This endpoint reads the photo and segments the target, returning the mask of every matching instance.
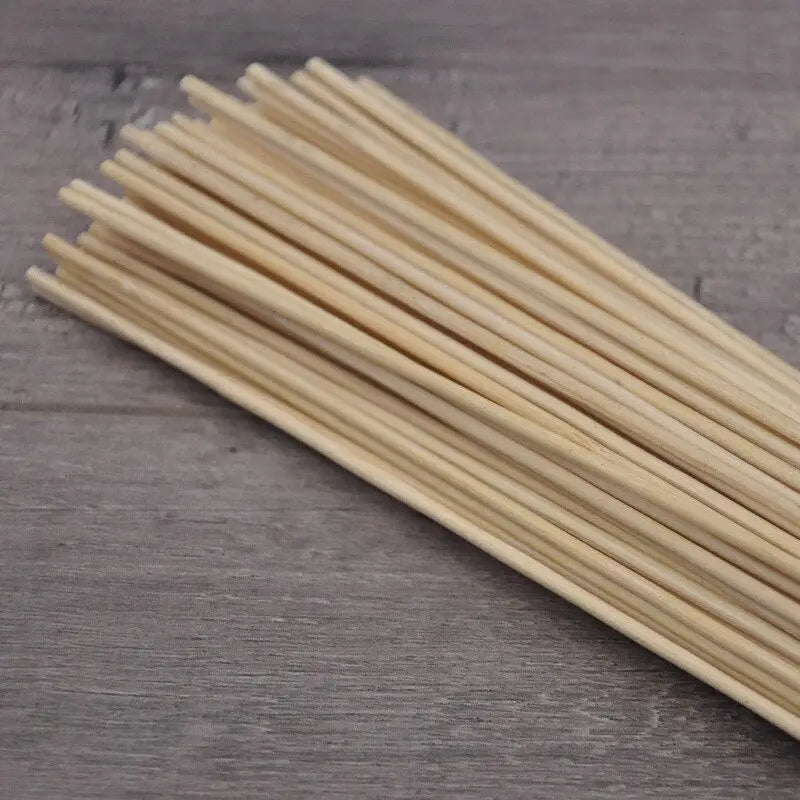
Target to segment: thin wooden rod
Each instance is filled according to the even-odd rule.
[[[286,405],[266,400],[263,394],[219,369],[172,346],[138,326],[113,313],[37,271],[30,271],[29,278],[39,293],[94,322],[112,330],[196,377],[238,404],[264,417],[395,496],[444,524],[506,563],[551,588],[633,638],[669,658],[686,670],[715,686],[800,739],[800,718],[765,698],[696,656],[567,580],[507,543],[499,540],[440,505],[434,504],[420,491],[383,470],[346,442],[319,434],[319,428],[292,413]]]
[[[698,303],[597,235],[565,213],[503,172],[451,134],[406,105],[390,92],[369,78],[360,78],[356,83],[357,87],[373,101],[370,107],[374,119],[361,112],[373,125],[377,119],[399,135],[412,138],[423,151],[432,154],[450,153],[456,160],[444,159],[458,175],[475,179],[474,169],[486,176],[490,184],[516,194],[520,201],[510,203],[517,209],[520,202],[528,206],[522,218],[529,219],[532,212],[556,241],[581,242],[592,250],[594,257],[589,262],[613,280],[617,281],[650,302],[654,292],[664,294],[658,301],[662,310],[691,330],[737,356],[753,370],[767,377],[777,377],[783,387],[796,398],[800,398],[800,373],[785,362],[710,312]],[[641,288],[642,279],[653,286],[642,293]],[[397,115],[404,117],[407,125],[398,125]],[[477,185],[487,186],[486,180],[477,179]],[[424,134],[423,143],[418,140],[418,132]],[[358,103],[356,107],[361,110],[364,104]]]
[[[598,449],[593,442],[571,429],[553,433],[554,418],[543,417],[541,410],[528,404],[520,405],[516,396],[501,390],[498,385],[472,375],[464,364],[429,349],[425,343],[416,344],[408,329],[412,321],[407,319],[405,328],[390,320],[393,306],[383,307],[383,316],[374,314],[362,304],[370,299],[362,296],[356,308],[340,290],[320,284],[318,280],[302,281],[298,273],[289,271],[279,275],[311,293],[326,306],[335,308],[347,318],[358,321],[406,351],[422,356],[423,360],[460,381],[463,387],[470,386],[483,396],[473,395],[473,400],[493,397],[492,405],[486,407],[491,416],[509,422],[521,431],[534,423],[536,436],[555,436],[564,443],[563,456],[574,463],[576,454],[567,455],[568,442],[578,443],[582,449],[588,446],[593,455],[584,462],[589,465],[596,457],[616,470],[615,480],[608,481],[607,468],[596,465],[593,481],[612,485],[629,473],[628,483],[631,490],[624,492],[624,498],[638,502],[639,496],[648,493],[647,481],[654,485],[649,495],[655,499],[655,512],[662,519],[682,530],[683,519],[701,521],[722,537],[731,536],[732,523],[717,512],[690,497],[681,494],[682,513],[673,514],[673,504],[666,499],[676,488],[653,475],[639,474],[639,469],[607,451]],[[197,212],[193,228],[209,236],[218,236],[233,249],[274,271],[278,265],[276,258],[268,256],[265,262],[258,248],[231,243],[229,227]],[[785,553],[795,546],[794,539],[776,529],[769,540],[755,539],[743,546],[740,536],[740,548],[751,547],[754,554],[761,553],[761,558],[781,570],[793,570],[793,564],[771,554],[768,545],[774,540],[775,546],[785,547]],[[82,191],[113,206],[123,207],[114,199],[81,183],[75,183]],[[510,417],[502,414],[509,407],[515,408]],[[171,215],[186,219],[187,211]],[[137,219],[146,220],[146,216],[137,213]],[[176,200],[171,204],[176,208],[181,204]],[[743,536],[749,534],[737,525]]]
[[[94,223],[87,232],[78,236],[78,244],[89,253],[141,278],[194,307],[241,332],[260,341],[264,338],[274,346],[283,346],[282,352],[334,380],[342,380],[342,375],[347,374],[347,385],[392,415],[412,424],[429,435],[478,459],[502,475],[522,485],[529,491],[539,494],[608,533],[664,563],[668,563],[681,574],[694,580],[700,580],[719,594],[731,595],[728,585],[706,573],[702,573],[660,546],[649,543],[627,529],[616,525],[551,484],[539,479],[484,447],[463,437],[455,430],[413,407],[401,399],[317,352],[282,335],[167,274],[180,271],[172,266],[166,273],[155,265],[160,261],[152,253],[107,229]],[[737,597],[735,602],[747,604],[745,598]]]
[[[767,422],[783,435],[800,444],[800,410],[789,407],[758,382],[748,381],[736,371],[731,372],[719,366],[718,359],[710,358],[701,366],[693,361],[698,353],[672,330],[667,343],[653,339],[641,327],[644,323],[640,315],[629,316],[625,307],[611,297],[607,301],[622,317],[609,313],[581,296],[591,288],[584,283],[569,282],[569,289],[531,271],[513,259],[437,217],[324,152],[260,117],[240,102],[190,75],[180,83],[183,89],[220,113],[237,121],[264,137],[347,184],[423,228],[445,237],[465,254],[477,255],[503,274],[511,276],[521,287],[540,292],[574,308],[575,312],[624,340],[626,345],[645,354],[709,392],[721,397],[752,417]],[[605,296],[599,287],[592,287],[601,297]],[[678,358],[676,350],[685,358]]]
[[[612,378],[614,382],[647,401],[790,486],[797,488],[797,469],[800,465],[800,448],[773,434],[763,427],[625,349],[572,316],[561,314],[555,308],[510,284],[506,286],[496,274],[487,275],[486,281],[499,296],[471,280],[446,263],[459,264],[459,255],[438,251],[445,258],[435,261],[410,245],[410,239],[421,236],[419,231],[406,231],[407,241],[389,235],[392,220],[384,220],[382,227],[360,208],[358,214],[345,209],[345,197],[331,194],[328,187],[278,161],[264,149],[255,149],[251,139],[246,152],[231,144],[229,137],[233,129],[222,125],[223,136],[206,126],[176,115],[175,121],[186,133],[228,156],[257,175],[301,196],[325,217],[342,223],[338,229],[361,228],[380,247],[396,254],[425,275],[423,288],[433,285],[454,288],[488,310],[477,319],[523,348],[533,348],[531,335]],[[158,148],[166,147],[168,143],[140,138],[139,132],[127,127],[120,132],[159,161]],[[168,125],[158,129],[174,141],[176,135]],[[587,347],[588,342],[607,358],[603,358]],[[637,374],[649,380],[653,386],[644,383]],[[755,443],[766,452],[753,448],[750,443]],[[541,323],[537,316],[556,327]]]
[[[307,414],[319,405],[342,420],[346,430],[360,429],[368,441],[384,441],[392,450],[412,459],[425,474],[433,473],[519,526],[517,537],[529,536],[524,532],[532,526],[537,538],[545,536],[551,545],[563,549],[597,571],[618,579],[641,597],[657,604],[663,599],[649,582],[654,581],[731,625],[741,626],[793,660],[800,661],[800,645],[796,641],[653,560],[632,549],[522,486],[497,474],[482,461],[431,437],[413,424],[396,417],[355,390],[342,370],[335,378],[325,376],[309,364],[309,352],[297,357],[297,350],[275,335],[261,335],[256,339],[177,298],[176,286],[169,292],[139,278],[124,274],[106,263],[85,258],[72,249],[70,264],[113,294],[146,310],[155,321],[163,320],[176,336],[186,331],[205,348],[224,355],[230,366],[259,383],[259,374],[265,379],[264,388],[273,387],[276,380],[287,386],[290,398],[305,397]],[[779,659],[749,651],[753,643],[734,633],[727,632],[701,614],[696,621],[714,640],[782,680],[800,682],[800,671]],[[693,608],[675,600],[670,611],[676,618],[691,619],[696,615]],[[598,569],[596,552],[605,554]],[[640,575],[648,580],[637,582]]]
[[[467,318],[440,303],[445,284],[385,249],[372,247],[364,235],[329,221],[324,212],[261,179],[250,177],[238,170],[240,181],[233,183],[150,134],[126,129],[125,136],[182,175],[286,236],[296,238],[304,248],[315,250],[332,262],[439,324],[449,327],[463,339],[481,346],[486,353],[500,353],[517,369],[556,392],[581,403],[584,408],[665,456],[679,459],[681,466],[789,530],[798,530],[795,523],[785,521],[798,515],[797,495],[786,494],[785,515],[778,515],[771,501],[752,505],[756,489],[764,480],[764,473],[694,434],[614,382],[530,333],[526,351],[471,321],[476,315],[490,325],[496,318],[482,313],[482,306],[454,289],[444,295],[458,308],[472,313]],[[481,371],[567,421],[649,470],[665,477],[666,466],[645,454],[578,415],[568,406],[540,392],[532,397],[532,388],[483,358]],[[187,198],[194,191],[123,150],[116,159],[148,180],[141,192],[157,183],[173,194]],[[208,161],[232,177],[238,176],[236,166],[206,146],[188,141],[175,130],[170,135],[194,156]],[[236,226],[237,220],[228,210],[203,197],[193,202],[225,216],[228,226]],[[671,469],[668,479],[693,494],[683,473]],[[131,181],[117,168],[104,164],[104,171],[126,186]],[[344,250],[323,235],[326,231],[359,250]],[[702,454],[703,447],[716,455],[714,472],[704,472],[711,460]],[[456,356],[476,363],[480,358],[460,349]],[[735,470],[735,477],[722,478],[726,462]],[[281,203],[281,210],[264,203],[262,198]],[[786,489],[773,481],[770,488],[784,494]],[[533,354],[534,350],[548,357],[546,363]],[[431,294],[420,293],[415,287],[421,286]],[[296,215],[287,219],[283,208]],[[615,400],[608,403],[602,390]],[[440,347],[449,344],[438,337]],[[257,228],[251,236],[263,235]],[[738,473],[748,476],[738,482]],[[243,230],[255,228],[248,222]],[[387,266],[396,278],[386,273]]]
[[[243,281],[243,292],[250,302],[241,304],[247,312],[264,319],[264,310],[272,307],[287,316],[301,314],[297,319],[305,324],[316,316],[322,332],[339,338],[340,343],[350,348],[359,343],[363,345],[361,353],[367,356],[385,352],[385,346],[376,343],[338,319],[332,321],[324,311],[302,300],[268,279],[255,275],[234,262],[153,220],[143,212],[137,211],[135,223],[79,196],[67,193],[67,199],[81,209],[104,221],[134,239],[138,238],[149,247],[161,247],[164,255],[176,259],[196,275],[211,270],[211,290],[219,294],[222,275],[229,283],[232,277]],[[755,561],[741,550],[742,536],[736,536],[729,546],[708,536],[704,528],[685,528],[686,535],[741,565],[750,572],[791,594],[797,591],[796,582],[782,579],[780,574]],[[487,428],[470,414],[459,410],[457,427],[467,431],[471,429],[491,447],[497,447],[522,463],[537,469],[549,469],[552,477],[555,465],[537,456],[514,440],[491,428]],[[410,376],[414,375],[441,389],[454,400],[468,399],[467,409],[486,409],[486,404],[436,376],[432,378],[426,371],[420,371],[418,365],[411,366],[393,350],[388,360]],[[554,482],[579,488],[579,494],[594,493],[595,488],[567,470],[560,468],[555,471]],[[447,417],[452,417],[453,408],[441,406],[441,398],[433,399],[433,414],[444,412]],[[619,503],[616,510],[625,517],[641,524],[643,520],[629,513],[634,509]],[[596,507],[607,508],[611,498],[602,491]],[[418,394],[414,402],[422,401],[431,406],[431,398]],[[789,565],[790,559],[777,558],[784,570]],[[119,205],[119,201],[109,197],[107,203]],[[225,298],[235,302],[239,294]],[[756,543],[756,551],[764,550],[764,546]],[[731,534],[727,525],[722,533]],[[276,306],[276,299],[285,301]],[[149,225],[141,225],[149,219]]]

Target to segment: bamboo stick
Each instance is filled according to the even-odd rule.
[[[199,310],[197,301],[191,304],[177,299],[181,292],[175,281],[160,279],[163,289],[136,277],[126,276],[103,261],[82,258],[73,250],[68,264],[117,297],[129,299],[156,322],[160,320],[178,337],[185,331],[232,369],[239,369],[257,383],[262,375],[265,389],[278,381],[288,386],[292,399],[304,395],[308,414],[318,405],[342,420],[346,431],[361,430],[366,442],[381,442],[410,459],[427,475],[436,473],[447,483],[471,494],[484,508],[499,511],[506,519],[515,525],[516,537],[527,541],[531,525],[537,537],[546,536],[551,545],[576,553],[601,574],[620,577],[620,585],[629,585],[638,574],[656,582],[729,623],[761,639],[800,664],[800,644],[691,581],[625,545],[547,500],[486,466],[482,458],[474,458],[423,431],[362,394],[344,370],[334,370],[334,376],[321,374],[319,367],[326,363],[262,327],[259,337],[246,335],[242,320],[235,326],[221,322],[219,308],[208,314]],[[735,649],[746,660],[754,659],[779,679],[800,680],[800,671],[792,672],[788,664],[749,650],[753,643],[734,633],[725,633],[701,615],[699,624],[706,626],[718,643]],[[677,618],[690,619],[695,611],[654,593],[652,583],[636,584],[650,602],[669,601]],[[603,559],[593,550],[611,557]]]
[[[399,215],[457,246],[461,253],[479,257],[500,273],[508,276],[522,288],[535,292],[585,318],[636,350],[715,396],[729,402],[752,418],[761,420],[794,442],[800,442],[800,411],[783,402],[765,386],[746,379],[745,373],[735,368],[727,370],[714,358],[704,359],[702,365],[695,362],[698,357],[682,336],[670,329],[666,342],[651,338],[640,328],[644,324],[640,314],[632,316],[618,298],[607,297],[593,282],[589,282],[622,316],[618,317],[598,307],[581,296],[538,274],[489,245],[469,235],[315,147],[262,118],[244,104],[191,76],[187,76],[181,83],[183,89],[211,109],[241,124],[319,170],[343,182]],[[570,281],[572,288],[587,292],[588,286]],[[677,349],[686,360],[676,357]],[[418,178],[424,183],[424,174]]]
[[[370,247],[367,239],[355,231],[330,224],[325,214],[261,181],[247,181],[247,188],[262,190],[257,197],[242,191],[241,184],[231,183],[193,158],[189,158],[150,135],[127,129],[124,135],[150,154],[158,155],[172,170],[225,200],[225,202],[296,240],[307,250],[312,249],[368,284],[397,299],[417,313],[446,326],[466,340],[481,346],[488,353],[500,353],[511,365],[559,394],[567,395],[607,423],[611,423],[666,457],[677,458],[681,466],[720,489],[748,506],[742,496],[763,481],[764,475],[746,460],[732,459],[726,451],[719,450],[619,385],[612,378],[596,372],[529,333],[525,350],[494,333],[489,327],[497,316],[482,314],[482,306],[452,288],[446,296],[459,311],[472,311],[472,318],[460,315],[438,301],[446,285],[385,249]],[[569,423],[590,431],[595,439],[665,478],[664,467],[646,454],[638,453],[626,442],[607,434],[566,405],[522,382],[483,359],[480,370]],[[142,175],[151,187],[155,184],[214,213],[224,215],[229,226],[243,225],[228,209],[206,198],[197,201],[198,193],[124,151],[116,159]],[[757,510],[777,524],[793,529],[794,524],[775,514],[771,502],[758,504]],[[726,462],[749,477],[732,490],[737,478],[721,480],[722,467]],[[340,230],[339,237],[360,250],[342,250],[318,232]],[[195,156],[213,158],[207,147],[194,147],[175,132],[173,137]],[[109,164],[103,170],[128,188],[132,178]],[[790,519],[798,513],[797,495],[787,495],[786,513]],[[704,447],[712,449],[716,457],[714,473],[703,472],[712,456],[696,454]],[[788,468],[779,471],[783,477],[797,485],[800,474]],[[481,359],[456,347],[456,356],[477,363]],[[672,469],[669,475],[685,489],[685,476]],[[264,241],[264,235],[248,222],[243,228]],[[264,198],[281,202],[281,209],[263,203]],[[476,315],[488,324],[485,329],[472,321]],[[290,209],[298,216],[286,219],[283,209]],[[388,275],[384,268],[389,268],[399,281]],[[430,294],[419,293],[417,286],[424,287]],[[454,347],[438,337],[439,345]],[[225,168],[224,162],[214,161],[216,167]],[[533,351],[549,358],[543,362]],[[683,450],[678,446],[681,439],[687,443]],[[775,482],[771,489],[784,492]],[[312,229],[304,220],[315,223]]]
[[[354,471],[393,493],[436,519],[459,529],[462,535],[549,587],[559,590],[577,604],[589,608],[598,616],[610,622],[633,638],[670,657],[685,668],[727,692],[796,736],[800,736],[800,722],[797,717],[713,666],[582,589],[518,550],[450,512],[446,507],[433,503],[419,490],[389,474],[341,439],[321,436],[318,428],[288,411],[287,406],[265,400],[264,395],[215,368],[153,336],[141,328],[95,304],[41,273],[31,272],[30,278],[40,293],[113,330],[206,382],[239,404],[256,411],[306,441],[313,440],[316,447],[335,459],[345,463]]]
[[[551,480],[576,489],[579,494],[595,497],[596,507],[603,509],[613,505],[615,512],[628,522],[632,522],[648,535],[654,535],[652,521],[639,516],[623,503],[613,503],[614,498],[562,467],[539,456],[495,429],[480,422],[462,409],[443,404],[441,399],[432,394],[426,395],[419,386],[414,386],[413,402],[427,406],[426,410],[443,415],[446,421],[456,420],[456,427],[479,437],[489,446],[510,454],[522,464],[540,470],[546,470]],[[149,215],[136,211],[136,222],[133,223],[85,200],[74,204],[135,238],[144,238],[148,246],[165,244],[163,253],[197,272],[210,269],[215,276],[210,285],[219,293],[220,275],[225,274],[227,278],[242,272],[240,266],[174,231],[171,238],[179,245],[172,249],[164,235],[167,229],[162,222],[148,230],[142,222],[148,220],[155,225]],[[783,579],[780,573],[791,567],[791,556],[777,554],[772,558],[768,543],[756,539],[750,545],[741,534],[730,540],[730,547],[725,545],[725,535],[730,536],[733,526],[721,528],[722,541],[709,536],[704,528],[682,527],[687,536],[740,565],[749,572],[790,594],[797,593],[796,581]],[[248,289],[243,293],[253,299],[260,294],[261,305],[243,303],[245,310],[264,320],[264,309],[282,295],[287,302],[276,309],[283,314],[300,312],[298,319],[305,324],[314,316],[329,324],[321,331],[329,334],[343,330],[349,333],[339,339],[347,348],[359,341],[365,346],[361,354],[387,353],[387,349],[359,333],[355,336],[341,320],[330,321],[326,312],[289,293],[279,285],[244,270]],[[431,386],[441,389],[452,400],[467,400],[466,409],[485,408],[485,403],[437,376],[433,377],[415,365],[411,369],[404,358],[398,358],[394,351],[388,351],[393,355],[386,363],[404,367],[410,376],[419,376]],[[45,243],[56,256],[68,250],[68,246],[49,236]],[[772,569],[754,559],[745,550],[752,550],[761,557],[765,555],[773,562]],[[215,260],[227,266],[215,270],[210,263]],[[558,437],[545,436],[544,441],[558,442]],[[264,285],[271,288],[268,294],[258,289]],[[566,452],[573,456],[579,454],[568,447]],[[191,260],[194,254],[201,258],[197,264]],[[121,203],[110,198],[108,203]]]
[[[562,211],[503,172],[447,131],[434,124],[370,78],[364,77],[355,83],[372,101],[371,112],[398,135],[409,134],[409,126],[398,127],[396,114],[400,114],[418,132],[424,133],[427,140],[422,150],[440,153],[442,148],[457,158],[457,174],[465,175],[464,165],[469,165],[482,172],[492,182],[516,194],[529,208],[526,218],[534,211],[550,223],[546,225],[555,240],[563,241],[565,231],[600,252],[602,259],[599,264],[593,259],[588,260],[612,279],[619,280],[619,268],[627,273],[622,282],[636,293],[642,280],[666,296],[659,301],[662,310],[702,337],[709,336],[721,347],[735,354],[756,372],[779,380],[782,386],[796,398],[800,397],[800,373],[785,362],[741,333],[660,277],[645,268]],[[355,122],[364,117],[374,126],[375,121],[362,112],[359,116],[350,116]],[[614,260],[617,266],[608,267],[608,259]]]
[[[315,311],[326,315],[328,324],[352,341],[356,338],[382,358],[399,366],[424,385],[435,386],[439,392],[477,411],[492,425],[524,437],[574,471],[591,476],[593,481],[627,502],[648,506],[648,513],[684,532],[688,526],[703,525],[723,540],[734,537],[740,547],[787,575],[796,575],[800,561],[786,550],[780,551],[777,544],[757,537],[689,496],[678,493],[672,485],[635,467],[606,451],[598,450],[587,437],[565,436],[544,427],[555,418],[544,417],[536,407],[525,405],[531,416],[525,417],[497,403],[498,396],[519,408],[516,398],[486,379],[474,376],[465,365],[415,339],[405,328],[351,300],[342,292],[315,279],[307,280],[300,273],[282,271],[281,276],[315,297],[323,306],[336,308],[342,320],[317,307]],[[84,208],[97,218],[101,208],[94,201],[100,199],[109,207],[125,210],[125,204],[81,182],[73,182],[73,189],[62,192],[66,201],[79,208]],[[136,221],[150,226],[149,234],[152,239],[158,233],[203,249],[207,257],[222,256],[131,206],[126,210]],[[343,319],[358,320],[402,350],[422,355],[424,361],[461,381],[461,385],[367,336],[351,326]],[[234,248],[274,272],[287,266],[282,258],[273,254],[264,255],[258,246],[243,242]],[[199,217],[195,230],[229,239],[230,231],[207,216]],[[249,281],[264,281],[264,276],[249,273]],[[791,541],[784,533],[786,546],[791,547]],[[465,388],[471,384],[475,391]]]
[[[190,135],[215,148],[214,166],[224,170],[226,165],[217,157],[220,150],[254,173],[298,194],[330,219],[338,219],[345,227],[366,230],[373,241],[416,267],[416,284],[421,288],[451,286],[489,309],[490,316],[482,315],[478,320],[497,330],[517,345],[534,351],[530,334],[605,374],[615,382],[701,433],[791,486],[796,484],[796,470],[800,463],[800,449],[724,405],[703,394],[614,343],[573,317],[567,317],[530,295],[521,295],[516,287],[504,284],[498,276],[487,274],[487,282],[534,315],[528,315],[506,300],[473,283],[443,260],[437,262],[402,241],[387,234],[388,219],[383,226],[344,209],[345,198],[333,194],[322,184],[276,160],[248,141],[246,154],[217,131],[176,114],[175,123]],[[136,130],[126,127],[120,133],[155,158],[180,171],[174,152],[165,155],[167,144],[151,137],[141,138]],[[159,132],[174,142],[180,141],[187,153],[194,153],[196,146],[181,138],[168,126],[159,126]],[[443,245],[431,245],[453,263],[458,263],[458,257],[442,251]],[[601,358],[581,343],[588,342],[612,361]],[[669,393],[652,390],[637,374]],[[234,129],[222,124],[222,131],[227,138]],[[419,231],[407,232],[409,239],[423,237]],[[747,443],[754,442],[768,452],[763,454]],[[538,317],[559,329],[551,328],[539,321]],[[384,258],[382,262],[391,268],[392,262]],[[419,279],[420,272],[429,277]]]

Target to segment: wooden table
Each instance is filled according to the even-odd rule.
[[[175,79],[190,69],[226,87],[254,59],[286,73],[314,53],[383,81],[516,174],[785,357],[800,364],[800,104],[799,4],[794,0],[584,0],[577,2],[366,0],[219,3],[215,0],[19,0],[0,7],[0,795],[4,798],[593,798],[796,798],[800,776],[799,745],[740,707],[461,542],[457,538],[146,356],[32,299],[21,278],[28,263],[44,261],[38,240],[47,228],[73,236],[84,222],[57,204],[55,190],[73,175],[91,178],[125,120],[147,125],[181,106]]]

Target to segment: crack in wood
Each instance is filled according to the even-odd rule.
[[[120,64],[112,66],[110,83],[112,92],[116,92],[121,87],[127,76],[127,69],[125,65]]]
[[[103,132],[102,141],[103,147],[110,148],[115,140],[117,131],[117,123],[112,120],[107,120],[103,122],[102,127]]]

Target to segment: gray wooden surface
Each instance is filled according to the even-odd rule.
[[[800,175],[800,52],[796,46],[800,9],[795,0],[619,0],[468,2],[183,0],[25,0],[0,7],[0,795],[4,798],[306,798],[796,798],[800,776],[799,745],[735,704],[457,540],[452,535],[142,354],[33,300],[21,282],[27,264],[43,260],[38,240],[47,228],[74,235],[83,222],[56,204],[54,191],[72,175],[91,177],[127,119],[147,125],[181,103],[174,79],[189,69],[228,85],[251,59],[288,71],[312,53],[379,78],[525,180],[796,364],[800,364]]]

